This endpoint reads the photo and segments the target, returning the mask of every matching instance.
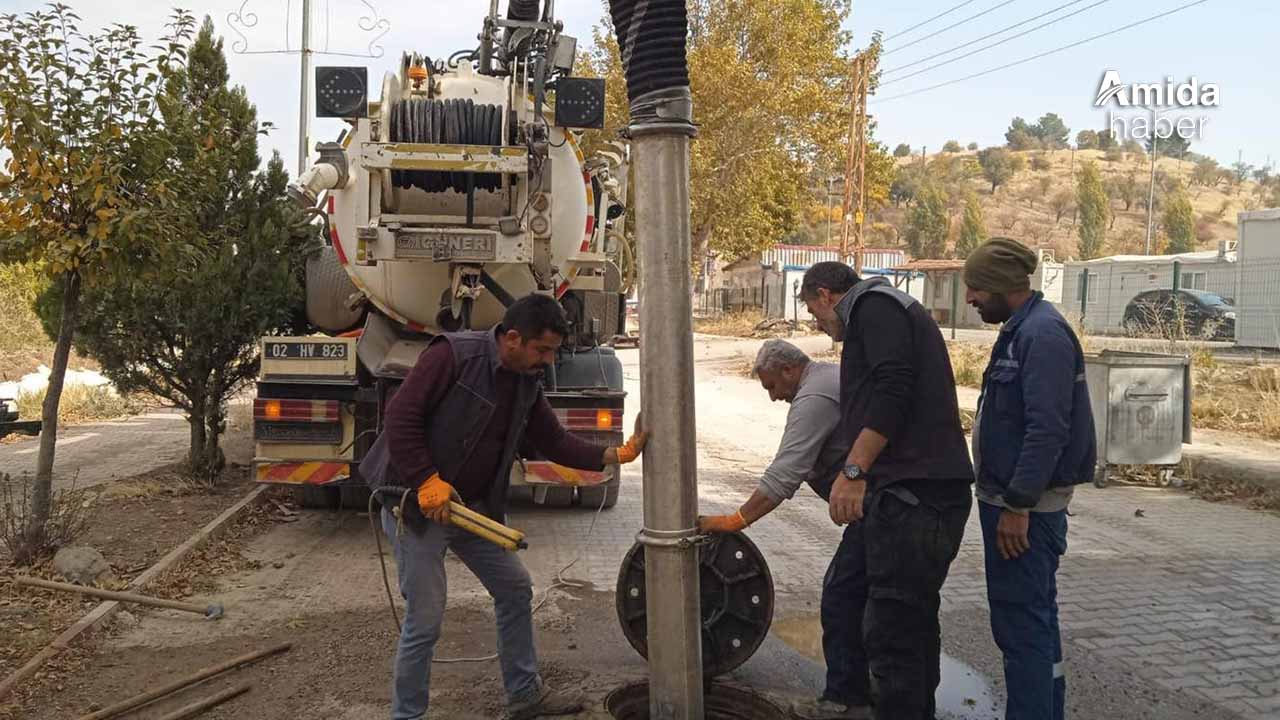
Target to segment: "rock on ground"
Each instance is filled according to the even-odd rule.
[[[56,554],[53,561],[54,569],[69,582],[89,586],[112,571],[103,554],[91,547],[73,546],[60,549]]]

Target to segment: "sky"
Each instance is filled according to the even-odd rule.
[[[1092,107],[1104,72],[1114,69],[1125,83],[1186,82],[1190,77],[1219,86],[1218,107],[1176,109],[1169,117],[1208,118],[1191,148],[1230,165],[1243,153],[1245,163],[1280,165],[1280,83],[1268,57],[1275,57],[1280,4],[1274,0],[1210,0],[1157,20],[1021,65],[934,90],[927,88],[1061,47],[1184,5],[1194,0],[914,0],[855,0],[848,24],[855,47],[865,47],[875,30],[885,33],[882,86],[868,107],[878,125],[877,138],[892,147],[900,143],[936,151],[948,140],[1000,145],[1011,118],[1018,115],[1032,122],[1048,111],[1058,113],[1073,131],[1105,126],[1105,111]],[[367,65],[371,86],[378,88],[383,73],[397,66],[401,53],[409,49],[437,58],[474,45],[488,0],[311,0],[313,46],[336,53],[368,54],[371,41],[382,48],[379,58],[316,55],[316,65]],[[249,53],[299,48],[301,0],[210,0],[195,11],[210,15],[225,40],[232,81],[245,87],[261,118],[276,126],[261,142],[264,158],[278,148],[291,172],[297,165],[299,59],[297,54],[238,54],[233,46],[245,39]],[[118,22],[137,25],[146,37],[159,37],[175,0],[65,0],[82,18],[82,31]],[[603,0],[556,0],[556,13],[583,48],[605,13]],[[891,73],[897,69],[1070,3],[1067,7],[956,52]],[[903,77],[1077,11],[1074,16],[912,78]],[[334,120],[313,120],[312,142],[335,139],[344,124]],[[0,0],[0,12],[22,12],[42,6],[35,0]],[[381,38],[360,28],[382,19],[390,27]],[[914,29],[908,29],[949,10],[946,15]],[[257,25],[230,22],[235,14]]]

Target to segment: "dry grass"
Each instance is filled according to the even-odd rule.
[[[715,317],[693,318],[693,328],[696,333],[711,335],[760,339],[775,338],[786,338],[795,335],[810,335],[817,332],[807,324],[801,324],[793,333],[791,323],[780,319],[766,319],[760,310],[748,310],[743,312],[730,312]]]
[[[1194,397],[1192,411],[1193,425],[1197,428],[1227,431],[1243,435],[1280,441],[1280,390],[1276,389],[1280,374],[1280,369],[1252,367],[1238,368],[1220,363],[1205,351],[1195,351],[1194,356]]]
[[[59,423],[70,423],[89,422],[117,418],[140,413],[146,406],[145,401],[137,397],[120,395],[108,386],[90,386],[77,384],[65,386],[59,402]],[[21,393],[17,399],[21,418],[36,419],[41,417],[46,391],[43,389],[34,393]]]
[[[55,344],[46,335],[38,318],[32,310],[32,304],[47,282],[34,266],[24,265],[0,264],[0,298],[4,298],[4,310],[0,314],[0,381],[12,381],[37,370],[38,366],[51,364]],[[100,367],[93,360],[80,356],[72,351],[70,366],[79,369],[96,369]]]
[[[9,557],[15,564],[30,566],[52,556],[59,548],[70,545],[89,531],[94,514],[94,506],[97,494],[87,490],[78,490],[73,483],[69,488],[55,490],[51,496],[48,519],[34,538],[27,534],[31,513],[30,501],[33,489],[30,476],[24,474],[17,482],[6,474],[0,474],[0,544],[4,545]]]
[[[947,342],[956,385],[966,387],[981,387],[982,378],[990,357],[990,347],[980,344],[964,342]]]

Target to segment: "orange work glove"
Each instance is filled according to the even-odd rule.
[[[637,432],[631,436],[626,443],[615,450],[619,463],[623,464],[627,464],[634,461],[639,456],[647,442],[647,433],[643,432]]]
[[[419,506],[424,516],[442,525],[449,524],[449,503],[457,492],[435,472],[418,488],[417,497]]]
[[[702,516],[698,517],[698,528],[701,533],[729,533],[741,531],[748,525],[740,510],[731,515]]]

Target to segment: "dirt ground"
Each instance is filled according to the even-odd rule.
[[[80,494],[81,501],[88,503],[91,520],[87,532],[74,543],[99,549],[111,566],[111,577],[97,583],[107,589],[124,590],[129,582],[239,499],[252,487],[245,467],[229,468],[223,483],[211,491],[191,483],[174,466],[141,476],[89,489]],[[0,551],[0,668],[0,675],[8,675],[101,601],[83,596],[18,587],[13,581],[15,575],[31,575],[60,581],[49,560],[34,568],[16,568],[9,564],[7,555]],[[253,567],[239,554],[239,546],[279,517],[278,507],[272,505],[248,514],[221,539],[193,553],[185,562],[147,587],[143,594],[183,599],[211,589],[219,576]],[[30,717],[35,699],[49,692],[62,693],[75,682],[73,678],[103,639],[99,637],[54,659],[28,684],[0,705],[0,718]],[[130,613],[107,627],[106,637],[142,613],[136,606],[125,606]]]

